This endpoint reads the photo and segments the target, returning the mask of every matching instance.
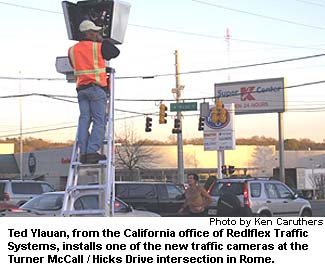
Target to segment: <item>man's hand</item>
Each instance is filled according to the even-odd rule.
[[[101,34],[101,33],[98,33],[96,38],[96,42],[100,42],[100,44],[103,40],[103,38]]]

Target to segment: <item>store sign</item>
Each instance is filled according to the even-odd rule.
[[[286,110],[285,87],[285,83],[284,78],[273,78],[271,79],[267,79],[247,81],[224,83],[219,83],[215,84],[215,97],[219,99],[226,104],[234,103],[236,112],[236,114],[251,114],[260,113],[283,112]]]

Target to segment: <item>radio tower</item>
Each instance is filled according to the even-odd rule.
[[[228,27],[226,29],[226,33],[225,40],[227,44],[227,55],[228,65],[228,69],[230,66],[230,36],[231,38],[230,33],[230,31]],[[230,81],[230,69],[228,72],[228,81]]]

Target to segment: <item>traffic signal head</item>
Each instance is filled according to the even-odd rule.
[[[166,105],[162,104],[160,104],[159,111],[159,124],[166,124],[167,122],[167,118],[166,120],[167,115],[166,110],[167,112],[167,108]]]
[[[212,117],[211,119],[213,123],[218,123],[219,119],[218,111],[216,107],[213,108],[211,114],[212,112]]]
[[[228,169],[229,173],[229,174],[233,174],[235,171],[235,166],[229,165]]]
[[[222,175],[223,174],[225,174],[226,176],[227,172],[227,166],[226,165],[222,165],[221,168]]]
[[[199,117],[199,121],[198,130],[200,131],[204,130],[204,126],[205,118],[203,117]]]
[[[219,116],[219,120],[221,123],[225,123],[227,120],[227,110],[224,108],[223,107],[220,111]]]
[[[152,118],[148,117],[146,117],[146,121],[145,130],[147,132],[151,132],[152,131],[151,126],[152,128]]]
[[[222,109],[223,108],[223,104],[221,100],[219,98],[216,103],[216,108],[218,109]]]
[[[181,133],[181,123],[180,119],[176,118],[174,120],[174,128],[172,129],[172,133],[174,134]]]

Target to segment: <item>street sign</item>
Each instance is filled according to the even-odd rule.
[[[186,111],[197,111],[197,102],[188,102],[186,103],[184,102],[180,103],[171,103],[170,106],[170,110],[171,112]]]
[[[231,150],[235,149],[236,144],[235,143],[235,132],[233,131],[221,131],[219,132],[205,132],[204,135],[204,150],[207,151]]]

